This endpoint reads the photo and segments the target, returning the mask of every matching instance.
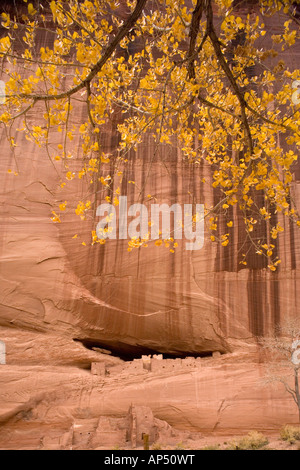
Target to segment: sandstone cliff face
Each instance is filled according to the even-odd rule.
[[[0,339],[8,342],[7,365],[1,368],[2,420],[19,427],[18,407],[34,400],[28,409],[38,408],[35,426],[49,412],[54,421],[70,416],[70,428],[75,419],[95,418],[104,415],[123,416],[132,402],[150,406],[156,417],[186,429],[250,429],[263,423],[270,428],[294,419],[294,408],[281,392],[260,391],[256,382],[263,373],[255,355],[242,366],[236,365],[237,355],[229,365],[221,361],[203,370],[150,380],[123,378],[104,384],[84,368],[99,357],[73,342],[74,337],[90,347],[96,346],[109,349],[116,355],[129,358],[155,352],[177,356],[207,355],[214,351],[237,353],[255,342],[255,337],[272,331],[275,323],[298,314],[297,289],[299,285],[299,251],[298,234],[288,222],[280,221],[286,230],[275,248],[283,263],[277,273],[271,273],[253,253],[247,268],[240,265],[241,253],[251,248],[245,245],[240,221],[235,225],[231,245],[221,248],[209,242],[206,232],[204,247],[198,251],[187,251],[183,240],[174,253],[150,243],[148,247],[127,252],[127,240],[112,240],[103,246],[91,245],[90,230],[95,229],[97,217],[81,224],[73,211],[67,211],[63,224],[55,224],[50,220],[51,210],[64,200],[81,200],[90,195],[88,186],[74,179],[63,191],[59,187],[64,169],[60,162],[52,162],[44,150],[27,141],[20,133],[16,134],[17,164],[3,131],[0,135],[1,207],[0,266]],[[136,180],[136,187],[143,188],[141,203],[146,201],[149,193],[160,203],[199,203],[211,205],[219,200],[209,184],[212,179],[210,169],[202,165],[194,166],[184,161],[176,146],[162,146],[157,156],[153,159],[154,145],[150,137],[146,137],[124,168],[125,180]],[[113,121],[102,139],[103,152],[111,152],[117,147],[115,125]],[[127,195],[129,205],[137,200],[139,191],[124,183],[121,188],[121,195]],[[299,44],[295,44],[295,54],[285,57],[286,65],[292,68],[299,64]],[[74,167],[80,168],[79,139],[73,141]],[[299,170],[295,172],[294,195],[299,202]],[[28,424],[30,445],[38,445],[38,434],[32,433]],[[96,205],[102,203],[98,188],[93,187]],[[85,111],[79,107],[74,114],[78,123]],[[271,35],[277,27],[276,23],[266,22]],[[26,429],[30,416],[25,413],[21,423]],[[60,143],[61,135],[57,133],[52,145]],[[18,177],[8,173],[8,168],[18,172]],[[245,402],[247,406],[247,424],[244,417]],[[39,115],[35,110],[30,120]],[[113,159],[109,172],[114,172]],[[204,177],[208,184],[200,183]]]
[[[138,367],[139,362],[125,362],[108,355],[86,349],[80,344],[53,333],[38,333],[2,327],[1,332],[7,346],[7,365],[1,365],[0,374],[0,449],[87,449],[142,448],[142,432],[147,432],[151,438],[150,444],[159,443],[163,449],[174,448],[181,443],[191,449],[204,448],[208,436],[229,441],[234,435],[242,435],[253,429],[271,434],[287,423],[297,423],[297,411],[293,402],[281,386],[273,388],[264,383],[265,367],[255,349],[251,348],[247,351],[186,361],[184,365],[177,364],[172,367],[163,359],[154,361],[151,370]],[[106,366],[106,375],[91,373],[90,366],[93,361]],[[132,405],[136,410],[136,425],[134,431],[132,424]],[[176,364],[178,359],[168,359]]]
[[[198,251],[186,251],[183,239],[174,253],[162,247],[152,245],[127,253],[127,241],[111,240],[104,246],[91,246],[90,230],[95,228],[97,220],[81,226],[75,213],[67,214],[65,223],[55,225],[50,219],[52,208],[65,199],[75,198],[80,201],[85,191],[75,182],[63,193],[57,189],[60,181],[52,164],[44,152],[18,137],[22,155],[18,158],[19,176],[8,174],[6,169],[15,167],[14,159],[3,134],[1,144],[2,189],[1,196],[2,213],[1,234],[1,324],[47,331],[54,328],[79,339],[92,340],[104,346],[131,346],[139,353],[145,348],[158,352],[181,353],[203,353],[218,350],[225,352],[234,348],[235,340],[245,340],[268,332],[283,317],[296,315],[299,250],[295,230],[285,222],[285,232],[277,248],[283,265],[277,273],[270,273],[265,266],[255,266],[259,262],[254,255],[249,268],[240,269],[239,256],[243,242],[239,228],[234,228],[233,244],[221,249],[210,243],[206,234],[204,247]],[[175,148],[164,148],[167,170],[160,162],[152,163],[144,194],[153,194],[159,201],[169,203],[188,203],[191,189],[198,203],[211,202],[214,197],[207,186],[203,187],[200,182],[204,174],[209,179],[205,169],[195,169],[184,163]],[[138,150],[136,159],[128,169],[129,179],[134,178],[139,183],[147,170],[152,147],[145,142]],[[105,145],[108,150],[113,144],[109,132],[105,137]],[[134,194],[127,193],[129,203],[134,201]],[[296,181],[294,190],[297,197],[298,185]],[[127,187],[122,187],[122,194],[126,195]],[[78,233],[78,239],[71,238]]]
[[[242,225],[235,212],[228,214],[228,220],[235,218],[236,222],[229,245],[221,248],[211,243],[206,232],[204,247],[196,251],[187,251],[183,239],[174,253],[150,243],[148,247],[127,252],[127,240],[110,240],[105,246],[91,245],[90,230],[95,230],[98,220],[95,215],[81,225],[73,210],[67,210],[62,224],[55,224],[50,220],[51,210],[64,200],[78,201],[89,198],[93,200],[96,208],[103,200],[101,185],[91,188],[80,180],[73,181],[62,191],[59,185],[66,173],[62,162],[52,162],[45,150],[27,141],[22,133],[16,133],[16,161],[3,132],[1,138],[1,199],[2,213],[0,257],[1,265],[0,323],[46,331],[53,328],[83,340],[137,354],[147,350],[175,354],[200,354],[218,350],[224,352],[232,350],[242,341],[270,332],[275,324],[288,315],[295,316],[297,307],[297,284],[299,264],[299,248],[295,228],[286,221],[280,221],[286,230],[275,248],[283,263],[277,273],[269,272],[262,258],[257,256],[245,238]],[[197,203],[211,205],[219,201],[220,195],[211,188],[212,176],[210,167],[185,162],[176,145],[163,145],[157,153],[150,137],[146,137],[122,169],[124,173],[121,194],[128,197],[128,206],[138,200],[150,207],[152,201],[170,204]],[[117,145],[116,118],[101,139],[103,152],[113,153]],[[72,142],[72,169],[81,169],[79,137]],[[293,68],[297,65],[298,43],[292,55],[284,56],[286,67]],[[269,37],[279,27],[275,19],[265,21]],[[74,110],[73,118],[78,124],[87,111],[82,106]],[[29,114],[29,122],[34,122],[43,111],[37,107]],[[242,254],[247,251],[251,253],[247,267],[240,264]],[[295,171],[294,198],[299,201],[299,185]],[[51,143],[53,147],[61,141],[63,135],[56,133]],[[264,236],[265,226],[256,227],[254,236]],[[116,161],[112,158],[108,173],[116,173]],[[47,37],[38,39],[39,46],[49,44]],[[7,173],[8,168],[18,172],[18,177]],[[220,232],[227,221],[226,216],[220,222]],[[126,184],[133,179],[137,185]],[[147,202],[148,193],[154,198]]]

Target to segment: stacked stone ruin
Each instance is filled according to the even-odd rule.
[[[181,370],[195,369],[201,367],[201,357],[169,358],[164,359],[162,354],[157,355],[144,355],[139,359],[135,359],[132,361],[125,362],[119,365],[109,366],[102,362],[93,362],[91,365],[91,370],[92,374],[105,377],[111,377],[125,373],[129,375],[141,375],[151,373],[156,373],[169,372]],[[213,355],[213,357],[218,357],[221,353]]]

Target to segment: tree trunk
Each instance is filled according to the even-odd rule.
[[[297,401],[298,409],[298,414],[299,424],[300,422],[300,399],[299,382],[299,378],[298,376],[299,368],[297,367],[294,368],[295,386],[295,392]]]

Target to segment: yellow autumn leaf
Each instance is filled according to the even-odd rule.
[[[65,211],[67,203],[67,201],[65,201],[65,202],[60,204],[59,207],[59,208],[61,211]]]
[[[53,217],[52,215],[51,219],[53,222],[61,223],[60,217],[58,215],[55,211],[52,211]]]
[[[28,6],[28,12],[30,15],[34,15],[38,12],[37,11],[34,7],[32,3],[29,3]]]

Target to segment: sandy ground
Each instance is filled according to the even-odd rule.
[[[184,439],[176,444],[169,445],[162,443],[157,443],[150,445],[149,450],[154,451],[181,451],[193,450],[197,451],[206,450],[247,450],[245,449],[237,449],[239,442],[247,436],[247,434],[232,435],[228,436],[211,434],[206,436],[199,433],[189,435]],[[246,449],[249,450],[300,450],[300,439],[292,443],[285,441],[280,437],[280,433],[275,433],[259,432],[268,442],[259,449]],[[128,447],[119,447],[117,446],[110,450],[143,450],[143,447],[138,447],[135,449]],[[106,448],[101,448],[101,447],[95,450],[109,450]]]

